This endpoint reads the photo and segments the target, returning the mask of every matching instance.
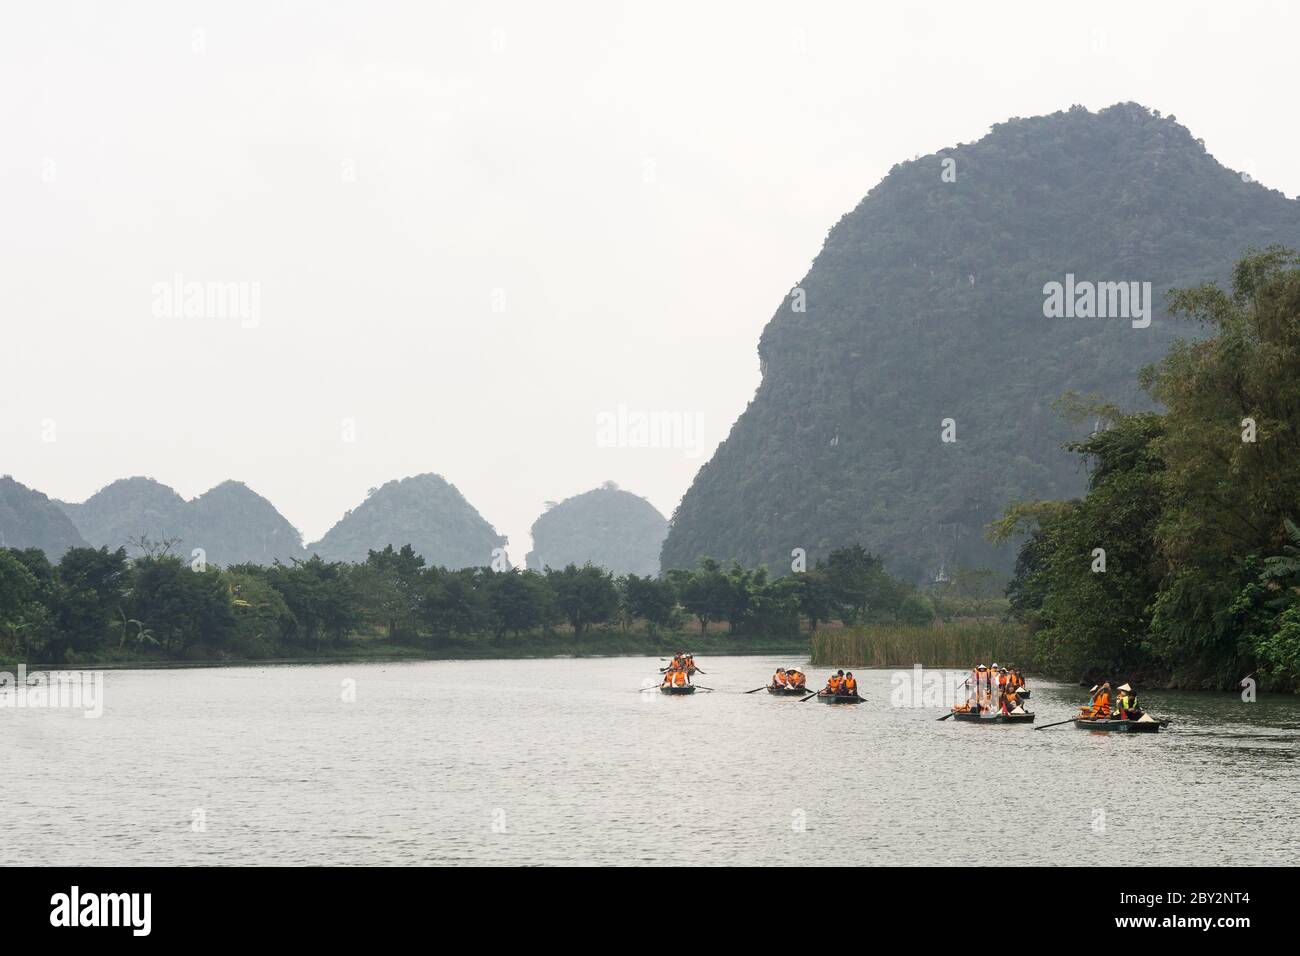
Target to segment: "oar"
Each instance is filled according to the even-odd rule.
[[[817,696],[821,691],[815,691],[815,692],[801,699],[799,702],[805,702],[813,697]]]
[[[1034,728],[1036,731],[1069,723],[1073,723],[1076,718],[1072,717],[1070,719],[1045,725],[1039,725]]]
[[[744,692],[744,694],[750,694],[758,692],[767,689],[769,685],[764,685],[749,691]]]
[[[701,689],[708,691],[713,691],[714,689],[703,685],[693,684],[690,686],[694,686]]]
[[[953,716],[957,711],[951,711],[936,720],[941,721],[948,719]]]

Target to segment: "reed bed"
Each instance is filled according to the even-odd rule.
[[[998,662],[1011,666],[1029,666],[1032,655],[1032,640],[1024,627],[1016,624],[977,622],[958,622],[943,625],[917,626],[874,625],[819,631],[811,637],[811,661],[813,665],[844,667],[896,667],[917,664],[930,667],[968,667],[978,663]]]

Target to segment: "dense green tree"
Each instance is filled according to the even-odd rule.
[[[657,633],[659,629],[671,627],[676,617],[677,598],[675,587],[671,581],[629,574],[623,580],[623,599],[626,612],[630,618],[645,620],[652,635]]]
[[[166,651],[180,653],[199,644],[217,648],[223,647],[236,630],[236,620],[231,601],[230,585],[223,572],[213,566],[200,571],[178,557],[164,554],[159,556],[137,558],[132,565],[130,594],[122,621],[136,621],[138,635],[147,629]],[[126,637],[126,628],[124,623],[121,637]]]
[[[70,654],[106,643],[111,634],[114,621],[119,620],[126,601],[128,581],[128,567],[125,548],[110,551],[105,547],[98,548],[68,548],[55,569],[52,614],[54,633],[50,643],[50,651],[55,660],[67,660]]]
[[[487,571],[481,579],[486,587],[488,609],[493,631],[498,640],[508,632],[518,635],[522,632],[549,625],[552,618],[552,597],[545,578],[536,572],[513,569],[509,571],[497,572]]]
[[[611,573],[589,564],[580,567],[568,564],[563,570],[547,569],[545,579],[552,593],[556,607],[573,629],[575,640],[580,640],[588,627],[609,620],[618,610],[618,596]]]
[[[295,559],[288,565],[276,563],[269,579],[282,596],[292,615],[288,623],[286,636],[300,638],[319,650],[325,637],[339,643],[361,620],[360,601],[347,565],[340,562],[326,562],[318,555],[304,561]]]

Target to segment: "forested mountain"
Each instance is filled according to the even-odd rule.
[[[725,441],[698,474],[674,515],[661,557],[664,569],[692,566],[701,554],[786,570],[796,546],[812,559],[834,547],[859,542],[884,556],[892,572],[920,581],[955,565],[1012,565],[1011,548],[992,549],[983,528],[1013,499],[1069,497],[1083,492],[1087,473],[1061,446],[1089,429],[1071,432],[1051,405],[1063,392],[1098,393],[1128,408],[1152,407],[1135,385],[1138,369],[1163,357],[1175,337],[1198,333],[1195,326],[1175,328],[1162,305],[1165,290],[1221,278],[1246,248],[1275,242],[1300,246],[1300,204],[1218,164],[1184,126],[1129,102],[1093,113],[1081,107],[1043,117],[1009,120],[978,141],[897,165],[830,233],[814,264],[775,311],[758,344],[763,383]],[[1154,305],[1150,327],[1136,327],[1129,318],[1045,318],[1046,285],[1079,282],[1152,282]]]
[[[226,480],[187,504],[191,538],[190,547],[203,547],[208,559],[224,565],[249,562],[263,565],[304,557],[301,534],[270,502],[239,481]]]
[[[87,542],[94,547],[107,546],[111,550],[126,546],[129,555],[137,556],[142,552],[131,542],[138,542],[144,536],[155,542],[176,541],[178,554],[180,546],[188,547],[190,538],[185,500],[171,488],[151,478],[138,476],[114,481],[80,504],[59,502]]]
[[[350,511],[308,550],[330,561],[364,561],[369,550],[381,550],[391,543],[396,549],[407,543],[431,566],[454,568],[487,566],[492,562],[493,551],[507,542],[466,500],[455,487],[438,475],[429,473],[391,481],[372,491],[358,507]]]
[[[41,493],[25,486],[6,475],[0,477],[0,546],[17,549],[39,548],[56,561],[68,548],[82,546],[86,543],[73,523],[57,504]]]
[[[299,532],[266,500],[239,482],[227,481],[188,502],[166,485],[144,476],[117,480],[79,504],[58,503],[92,546],[126,547],[130,556],[139,556],[142,537],[156,544],[172,542],[171,553],[188,557],[195,548],[202,548],[207,561],[223,565],[247,562],[268,564],[277,559],[284,561],[304,555]]]
[[[561,502],[538,517],[531,529],[533,549],[526,557],[526,566],[534,571],[549,567],[560,569],[569,564],[582,565],[589,562],[618,574],[657,576],[659,569],[659,554],[667,529],[667,519],[645,499],[618,488],[612,482]]]

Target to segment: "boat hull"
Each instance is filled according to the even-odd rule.
[[[852,695],[827,695],[819,692],[816,697],[820,702],[828,704],[857,704],[863,702],[864,698]]]
[[[1030,724],[1034,722],[1035,715],[1031,713],[1019,714],[1001,714],[985,715],[967,712],[954,712],[953,719],[957,721],[984,724]]]
[[[668,695],[686,695],[693,694],[696,689],[693,685],[687,685],[683,686],[660,686],[661,693]]]
[[[1157,733],[1163,725],[1158,721],[1145,722],[1141,721],[1115,719],[1101,720],[1085,718],[1076,718],[1073,723],[1077,729],[1104,732],[1135,733]]]
[[[788,696],[801,697],[805,696],[810,692],[805,688],[778,687],[770,685],[766,688],[769,694],[777,696]]]

